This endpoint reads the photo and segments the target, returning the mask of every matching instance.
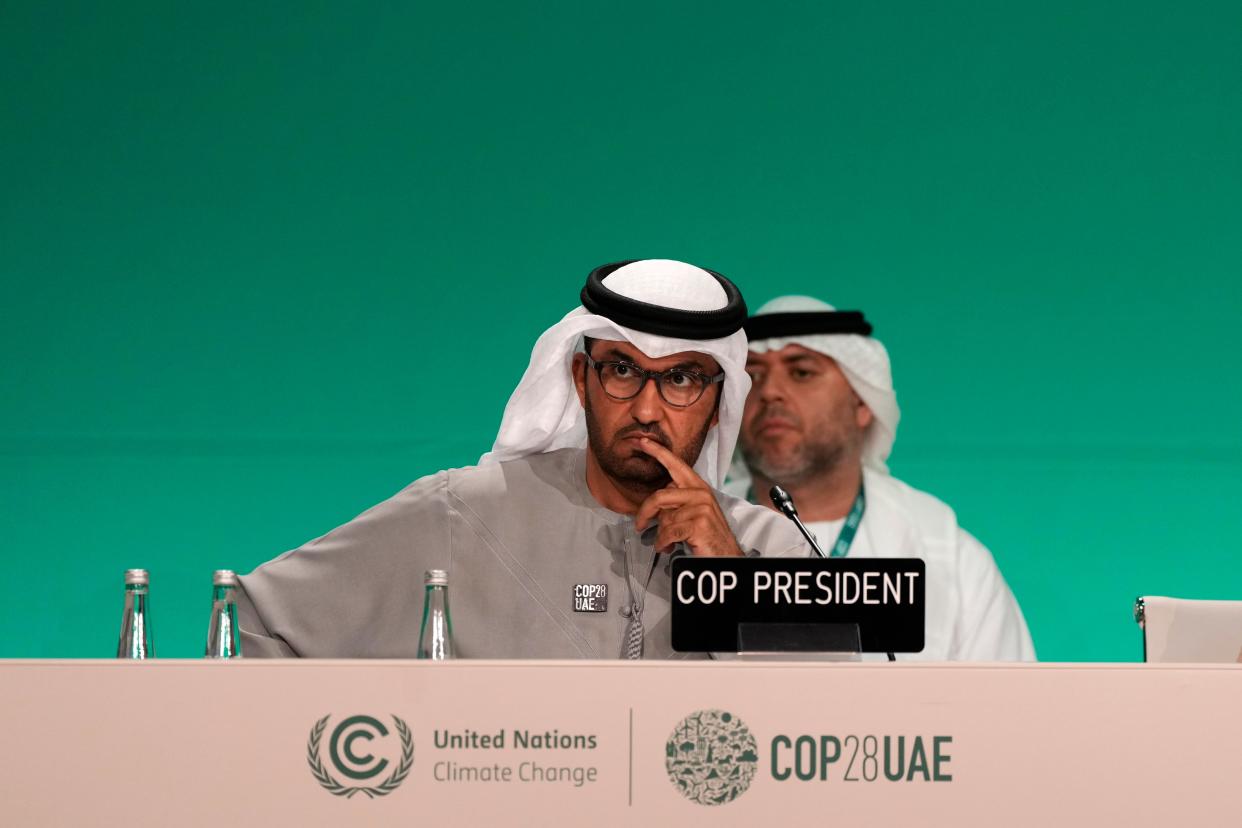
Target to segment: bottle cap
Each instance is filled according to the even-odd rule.
[[[448,574],[446,570],[436,569],[431,570],[427,570],[425,574],[425,584],[429,586],[448,586]]]
[[[216,570],[213,574],[213,586],[237,586],[239,583],[238,577],[234,571],[230,570]]]
[[[143,569],[126,569],[124,578],[126,585],[149,585],[149,574],[147,570]]]

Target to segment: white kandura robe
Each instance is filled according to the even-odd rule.
[[[864,467],[866,509],[847,557],[851,558],[899,557],[924,559],[927,568],[925,646],[921,653],[897,655],[899,660],[943,661],[1035,661],[1034,647],[1021,610],[988,549],[958,525],[955,513],[946,503],[887,474]],[[806,524],[827,554],[839,535],[845,519]],[[865,654],[863,660],[885,659],[884,654]]]

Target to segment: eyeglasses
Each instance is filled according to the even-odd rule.
[[[722,382],[725,378],[724,372],[714,376],[709,376],[685,369],[675,368],[661,372],[644,370],[630,363],[615,361],[595,361],[588,355],[584,355],[589,366],[595,370],[605,393],[615,400],[627,400],[636,397],[643,389],[649,379],[655,380],[661,398],[670,405],[677,407],[687,407],[697,402],[711,385]]]

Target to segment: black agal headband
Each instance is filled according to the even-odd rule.
[[[726,337],[740,330],[746,321],[747,309],[738,287],[717,272],[701,268],[717,280],[726,293],[727,303],[722,309],[701,311],[672,308],[649,303],[623,296],[609,289],[603,282],[604,278],[620,268],[639,260],[628,260],[603,265],[592,270],[580,296],[582,305],[590,312],[604,317],[619,325],[646,333],[685,339],[704,340]]]
[[[861,311],[802,311],[753,315],[745,321],[744,327],[749,341],[817,334],[855,334],[869,337],[874,330]]]

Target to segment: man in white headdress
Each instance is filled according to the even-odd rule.
[[[987,548],[958,525],[954,511],[943,502],[890,476],[886,467],[900,417],[887,352],[860,311],[840,311],[814,298],[786,295],[766,304],[744,325],[750,342],[747,369],[753,383],[745,408],[738,450],[725,490],[768,506],[771,486],[779,485],[792,496],[798,512],[827,556],[924,558],[927,572],[925,648],[907,658],[927,660],[1034,660],[1034,649],[1022,613]]]
[[[577,307],[538,339],[522,381],[509,399],[494,447],[476,466],[426,476],[348,523],[240,578],[239,623],[245,656],[414,657],[417,652],[425,570],[447,570],[454,642],[458,656],[482,658],[681,658],[671,649],[669,552],[703,555],[799,555],[806,547],[795,528],[779,515],[718,491],[734,448],[749,381],[746,374],[745,305],[736,287],[719,274],[673,260],[645,260],[609,264],[591,271]]]

